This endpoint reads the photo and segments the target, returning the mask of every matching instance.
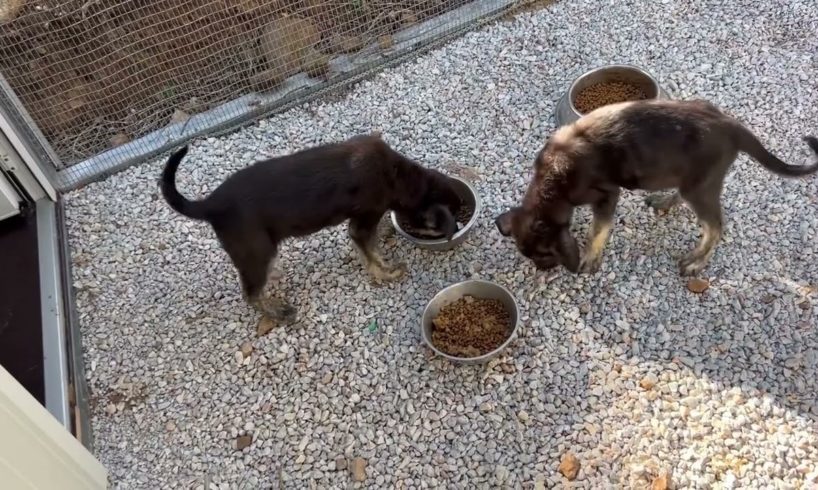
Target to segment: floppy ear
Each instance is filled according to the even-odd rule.
[[[447,240],[451,240],[457,229],[457,225],[456,220],[447,207],[439,204],[433,206],[431,210],[434,215],[434,221],[436,224],[440,224],[440,228],[445,234]]]
[[[580,262],[580,254],[578,244],[570,232],[568,226],[561,228],[557,241],[557,247],[556,249],[560,257],[562,263],[571,273],[578,273]]]
[[[495,220],[495,224],[502,235],[506,237],[510,236],[512,232],[512,224],[513,216],[518,212],[519,208],[513,208],[498,216]]]

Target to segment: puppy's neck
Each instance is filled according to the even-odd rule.
[[[428,185],[426,170],[415,162],[397,153],[392,162],[393,173],[392,177],[389,181],[390,187],[389,191],[392,200],[390,208],[400,211],[411,211],[419,207],[426,193]]]
[[[536,180],[529,187],[521,205],[540,220],[555,224],[563,225],[570,222],[574,207],[565,191],[566,189],[559,178],[553,178],[553,175],[541,176]]]
[[[537,201],[536,205],[528,207],[524,205],[523,207],[528,209],[537,220],[543,222],[555,225],[568,225],[572,218],[574,206],[566,200],[552,196],[550,199]]]

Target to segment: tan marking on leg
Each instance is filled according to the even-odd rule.
[[[687,254],[680,262],[680,268],[683,275],[695,275],[702,271],[707,265],[714,254],[716,247],[721,239],[722,231],[720,227],[715,227],[703,222],[702,227],[702,236],[694,250]]]
[[[394,280],[402,276],[406,270],[405,264],[401,263],[393,265],[386,262],[377,250],[366,251],[354,244],[368,273],[374,278],[380,281],[389,281]]]
[[[718,227],[714,227],[706,224],[703,228],[704,230],[704,235],[702,240],[702,244],[700,248],[700,252],[705,263],[708,262],[713,255],[722,235],[722,230]]]
[[[405,263],[392,264],[384,260],[378,251],[373,251],[373,259],[380,269],[379,278],[383,280],[394,280],[399,278],[405,274],[407,268]]]
[[[612,228],[612,222],[595,219],[592,222],[583,256],[581,262],[581,271],[585,273],[591,273],[596,272],[601,264],[602,255]]]
[[[373,262],[367,268],[368,273],[377,280],[382,281],[391,281],[400,278],[405,273],[405,269],[399,266],[397,267],[389,268],[383,267]]]
[[[592,256],[597,256],[602,253],[609,237],[612,226],[611,222],[595,222],[591,234],[591,244],[590,251]]]
[[[353,246],[355,249],[362,263],[367,268],[370,262],[369,257],[366,251],[356,243],[353,240]]]
[[[391,267],[383,258],[379,251],[375,249],[370,252],[371,256],[371,260],[380,267],[387,269]]]

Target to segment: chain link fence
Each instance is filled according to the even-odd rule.
[[[32,119],[40,130],[28,128],[34,146],[57,166],[62,188],[71,188],[150,157],[194,137],[227,130],[264,115],[304,101],[327,90],[356,81],[387,64],[397,62],[530,1],[515,0],[0,0],[0,106],[22,121]]]

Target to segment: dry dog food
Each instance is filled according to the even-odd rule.
[[[501,345],[509,336],[511,332],[511,319],[509,313],[500,300],[490,299],[482,299],[471,296],[466,296],[442,308],[439,313],[432,321],[432,342],[438,349],[447,354],[459,357],[475,357],[489,353]]]
[[[614,81],[598,83],[587,87],[578,94],[573,104],[580,113],[586,114],[600,107],[607,105],[621,102],[646,99],[647,97],[643,90],[636,86],[625,82],[619,82]]]
[[[413,227],[404,219],[398,217],[398,223],[402,230],[411,235],[417,238],[424,239],[438,239],[443,237],[442,233],[436,230],[417,229]],[[457,225],[457,231],[461,230],[471,218],[474,212],[474,208],[475,207],[463,204],[455,217]]]

